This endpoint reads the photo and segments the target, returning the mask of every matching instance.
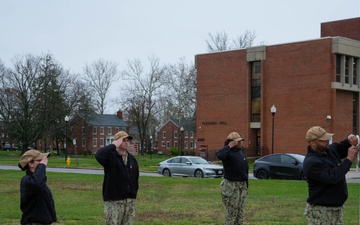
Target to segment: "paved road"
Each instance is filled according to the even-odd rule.
[[[47,170],[49,172],[59,172],[70,173],[89,174],[100,174],[100,175],[104,174],[103,170],[101,169],[81,169],[61,168],[52,168],[48,167]],[[352,169],[348,172],[346,176],[348,184],[349,183],[360,183],[360,172],[356,174],[356,171]],[[0,169],[5,170],[20,170],[17,166],[1,165],[0,164]],[[160,177],[162,176],[156,173],[150,173],[140,172],[140,176],[149,176]],[[254,179],[253,174],[249,174],[249,179]]]
[[[63,168],[52,168],[48,167],[46,170],[49,172],[57,172],[70,173],[89,174],[98,174],[103,175],[104,173],[102,169],[81,169]],[[20,170],[18,166],[0,165],[0,169],[5,170]],[[155,173],[148,173],[140,172],[140,176],[160,176],[159,174]]]

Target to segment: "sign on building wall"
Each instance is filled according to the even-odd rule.
[[[199,151],[202,152],[206,152],[208,149],[208,145],[206,144],[200,144],[199,147]]]

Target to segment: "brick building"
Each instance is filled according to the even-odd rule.
[[[176,119],[171,119],[167,122],[162,126],[161,126],[157,133],[157,148],[158,152],[161,152],[165,154],[170,154],[170,148],[181,149],[181,154],[190,155],[195,154],[196,148],[196,120],[182,120],[180,121]]]
[[[71,139],[76,140],[76,146],[70,141],[68,139],[67,148],[67,152],[72,153],[83,154],[87,153],[92,154],[101,148],[113,142],[115,134],[120,131],[124,131],[129,133],[129,127],[128,123],[123,120],[123,116],[121,111],[118,111],[117,114],[97,114],[85,117],[77,116],[70,120],[68,127],[69,131],[68,135]]]
[[[266,155],[271,153],[288,152],[305,154],[307,143],[305,139],[306,132],[312,125],[319,125],[323,127],[329,132],[334,132],[333,141],[340,141],[351,132],[359,133],[359,126],[360,28],[360,18],[355,18],[321,24],[321,38],[313,40],[267,46],[261,46],[238,50],[196,55],[197,79],[197,145],[202,151],[206,151],[208,160],[215,159],[215,151],[222,147],[226,136],[232,131],[238,131],[245,139],[246,152],[248,156]],[[270,109],[274,104],[277,110],[273,117]]]

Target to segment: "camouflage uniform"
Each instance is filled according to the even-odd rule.
[[[245,204],[247,196],[247,186],[246,182],[234,181],[230,181],[224,178],[220,185],[221,187],[222,201],[226,208],[225,213],[225,225],[240,225],[243,223]]]
[[[127,151],[123,154],[119,154],[116,144],[119,144],[118,139],[122,138],[123,140],[120,145],[124,143],[123,150],[128,142],[133,138],[126,133],[127,132],[121,131],[114,135],[115,142],[100,149],[95,155],[96,159],[104,168],[104,177],[102,193],[104,202],[104,211],[106,223],[108,225],[130,225],[134,223],[135,217],[135,200],[137,196],[137,192],[139,187],[138,183],[139,175],[139,167],[137,161],[134,156]],[[125,137],[129,140],[124,141]]]
[[[130,225],[134,223],[136,207],[135,203],[135,199],[124,199],[126,200],[110,201],[105,201],[105,206],[104,210],[106,225]]]
[[[308,131],[306,135],[306,139],[309,143],[303,165],[304,174],[307,179],[308,187],[308,196],[304,214],[309,225],[318,225],[322,224],[327,225],[343,225],[343,207],[348,197],[346,178],[346,174],[350,169],[352,165],[352,160],[347,157],[351,145],[350,140],[354,141],[353,135],[348,135],[348,137],[339,142],[336,142],[329,144],[329,140],[333,135],[333,133],[327,133],[322,127],[316,126],[312,126]]]
[[[343,221],[343,207],[327,207],[307,204],[305,210],[305,214],[307,221],[309,225],[323,225],[321,224],[328,225],[340,225],[344,224]]]

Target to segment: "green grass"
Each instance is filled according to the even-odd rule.
[[[54,153],[52,153],[49,160],[48,165],[50,167],[73,168],[83,168],[102,169],[101,165],[98,163],[93,155],[83,156],[85,155],[68,155],[70,158],[70,165],[66,164],[64,155],[59,156]],[[157,167],[158,163],[170,157],[166,155],[150,155],[144,154],[146,155],[134,155],[139,164],[140,170],[143,172],[157,172]],[[21,156],[21,151],[4,151],[0,150],[0,165],[17,165]]]
[[[162,177],[140,177],[140,188],[138,193],[136,223],[138,225],[154,225],[171,224],[178,225],[213,224],[219,225],[223,223],[224,209],[221,200],[219,185],[221,179],[205,179]],[[307,192],[306,182],[302,181],[267,180],[250,180],[249,193],[246,206],[245,219],[245,224],[306,224],[303,213],[306,202]],[[48,183],[54,195],[59,223],[54,224],[104,224],[103,213],[103,202],[101,197],[102,175],[91,175],[60,173],[48,172]],[[0,170],[0,224],[18,224],[21,213],[19,207],[19,182],[24,172],[20,171],[12,171]],[[348,184],[349,196],[345,209],[345,224],[359,224],[359,218],[360,184]],[[93,156],[80,156],[71,155],[71,166],[65,164],[63,156],[51,155],[48,166],[52,167],[85,168],[93,168],[102,169]],[[139,163],[141,172],[156,172],[157,164],[170,156],[161,155],[140,155],[135,156]],[[0,151],[0,165],[17,165],[20,157],[20,151]]]
[[[52,152],[48,163],[48,167],[71,168],[81,168],[98,169],[102,169],[101,165],[98,163],[93,155],[83,156],[85,155],[69,155],[71,163],[68,165],[66,164],[64,155],[59,156]],[[157,172],[157,167],[160,162],[172,157],[167,155],[155,155],[157,154],[150,155],[146,154],[144,155],[135,155],[136,160],[137,159],[139,166],[141,172]],[[21,156],[21,151],[4,151],[0,150],[0,165],[17,165]],[[254,164],[250,163],[250,170],[251,172]],[[218,161],[213,163],[219,163]]]
[[[224,209],[221,199],[219,183],[222,179],[206,179],[163,177],[145,177],[140,177],[137,204],[136,225],[161,225],[165,224],[184,225],[219,225],[223,223]],[[305,181],[266,180],[250,180],[249,192],[245,212],[245,224],[306,224],[303,214],[307,195],[307,186]],[[101,190],[103,175],[91,175],[47,172],[49,186],[53,193],[57,210],[58,222],[53,224],[84,224],[89,225],[104,224],[103,213],[103,203],[101,195]],[[0,224],[18,224],[21,213],[19,207],[19,182],[24,173],[23,171],[0,170]],[[360,184],[348,183],[349,197],[345,206],[345,224],[359,224],[359,197]]]

